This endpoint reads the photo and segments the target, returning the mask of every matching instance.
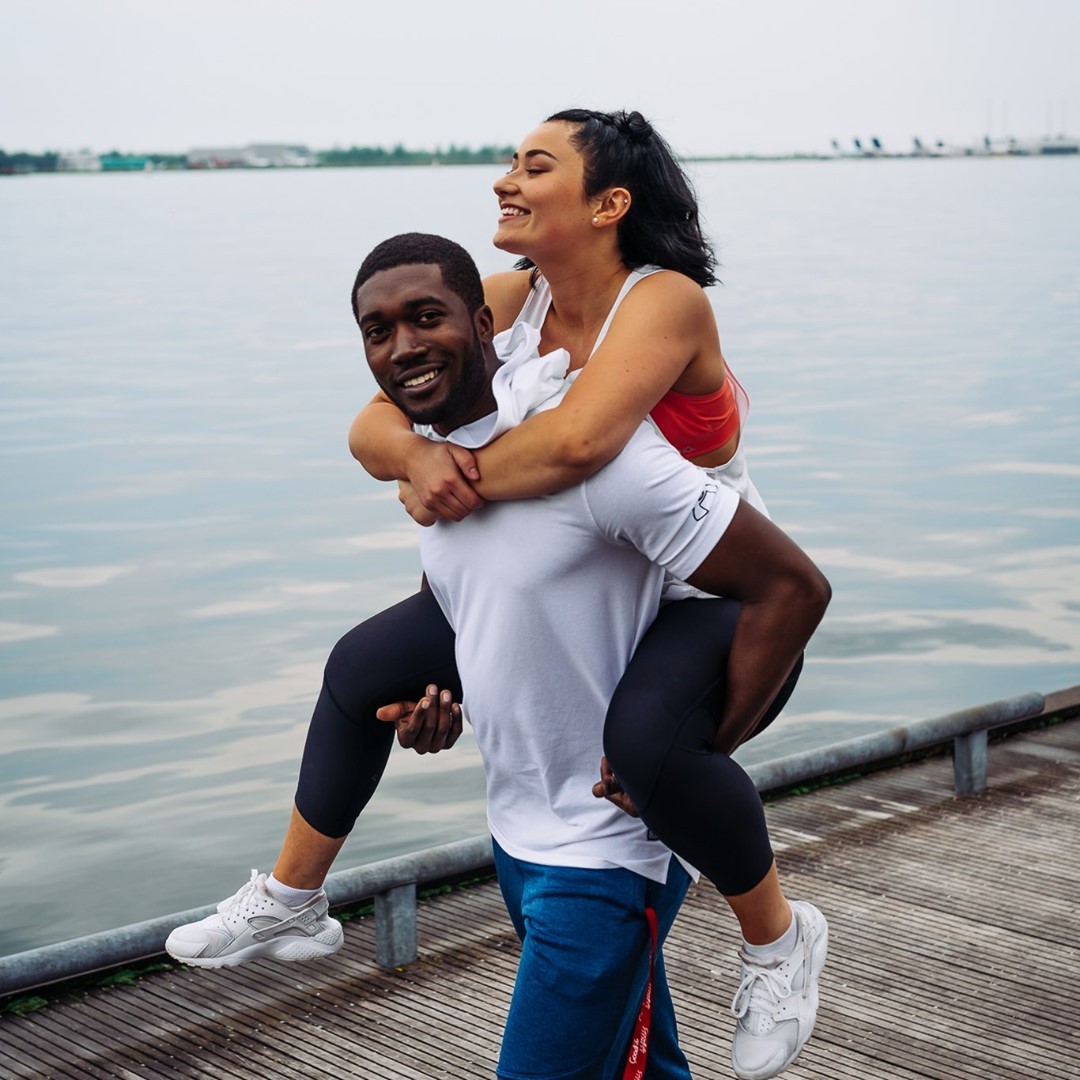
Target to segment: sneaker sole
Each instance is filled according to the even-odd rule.
[[[216,969],[235,966],[261,959],[271,959],[288,962],[302,962],[328,957],[338,952],[344,944],[344,935],[339,923],[338,931],[331,941],[320,941],[314,938],[287,937],[267,942],[256,943],[232,953],[204,958],[179,956],[169,953],[174,959],[188,966]],[[324,931],[321,937],[333,932]]]

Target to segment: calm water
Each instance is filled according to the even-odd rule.
[[[0,551],[0,954],[215,901],[273,860],[287,816],[306,723],[327,651],[346,628],[411,591],[420,576],[413,537],[390,488],[370,480],[346,453],[350,418],[372,392],[346,298],[358,261],[375,242],[398,230],[442,231],[470,247],[486,273],[509,265],[489,244],[495,218],[490,168],[28,177],[0,181],[0,388],[3,526]],[[1047,691],[1080,682],[1080,222],[1080,159],[703,164],[694,170],[711,232],[719,240],[725,285],[713,292],[727,355],[753,399],[748,445],[754,476],[775,515],[831,576],[836,596],[789,714],[746,755],[755,759],[1035,689]],[[483,791],[476,749],[467,738],[450,754],[422,759],[401,750],[338,866],[354,864],[483,831]]]

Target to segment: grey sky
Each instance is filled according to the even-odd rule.
[[[985,133],[1026,137],[1080,127],[1080,0],[739,0],[618,0],[610,5],[558,0],[520,4],[424,0],[0,0],[0,148],[7,150],[77,149],[181,152],[198,145],[234,145],[257,141],[301,142],[313,147],[404,144],[410,148],[516,142],[544,114],[573,105],[640,108],[683,154],[828,150],[830,140],[879,135],[890,149],[908,149],[912,135],[970,144]]]

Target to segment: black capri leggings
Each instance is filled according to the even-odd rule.
[[[377,708],[402,700],[420,701],[430,683],[452,691],[457,702],[463,696],[455,661],[454,634],[430,590],[425,589],[355,627],[336,643],[326,664],[322,688],[313,712],[302,758],[295,803],[305,821],[328,838],[348,835],[382,777],[395,736],[395,726],[376,719]]]
[[[728,658],[740,607],[736,600],[718,599],[684,599],[664,606],[642,639],[613,696],[605,724],[604,745],[609,764],[653,833],[710,879],[724,895],[739,895],[762,881],[773,860],[762,803],[750,776],[727,754],[712,749],[725,696]],[[803,664],[800,659],[751,736],[757,735],[775,719],[791,696]]]
[[[612,699],[605,725],[604,746],[610,764],[653,832],[730,896],[749,890],[765,876],[773,859],[761,803],[750,777],[727,755],[711,750],[724,691],[728,655],[740,605],[727,599],[690,600],[665,605],[640,643]],[[324,835],[337,838],[348,834],[380,782],[394,738],[394,726],[375,719],[376,708],[398,700],[420,700],[430,683],[451,690],[459,701],[462,693],[454,657],[454,635],[430,590],[423,590],[354,628],[337,643],[329,658],[304,749],[295,806],[308,824]],[[800,662],[754,734],[775,719],[794,688]]]

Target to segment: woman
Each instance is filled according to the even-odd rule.
[[[744,468],[735,383],[726,369],[710,304],[702,288],[713,283],[713,254],[702,236],[693,192],[669,149],[640,114],[606,114],[572,109],[553,116],[523,140],[509,172],[494,184],[501,208],[495,246],[523,257],[522,268],[488,278],[484,292],[499,331],[527,321],[540,330],[541,352],[565,347],[579,375],[561,405],[528,420],[476,454],[420,438],[391,404],[378,396],[357,418],[349,439],[354,453],[374,477],[402,481],[402,500],[417,520],[459,519],[489,500],[537,496],[570,487],[617,455],[647,413],[680,451],[763,510]],[[773,720],[792,690],[796,671],[763,717],[739,717],[725,711],[726,661],[737,605],[692,597],[668,604],[642,642],[613,700],[605,733],[606,767],[598,790],[629,806],[620,785],[656,835],[712,879],[740,920],[744,977],[737,1001],[736,1072],[770,1077],[791,1061],[809,1033],[808,1024],[764,1036],[779,1005],[775,973],[809,931],[825,939],[820,913],[795,915],[780,888],[761,806],[752,782],[727,753]],[[273,898],[294,908],[318,903],[318,887],[382,774],[394,729],[374,718],[377,707],[443,688],[431,705],[442,719],[434,750],[457,738],[452,701],[461,695],[453,665],[453,636],[429,593],[422,592],[346,634],[333,653],[308,735],[290,830],[270,881],[254,878],[228,905],[231,912]],[[218,967],[267,953],[244,943],[198,961]],[[337,949],[329,926],[323,952]],[[293,946],[286,941],[275,953],[287,959]],[[672,596],[693,591],[673,583]]]

